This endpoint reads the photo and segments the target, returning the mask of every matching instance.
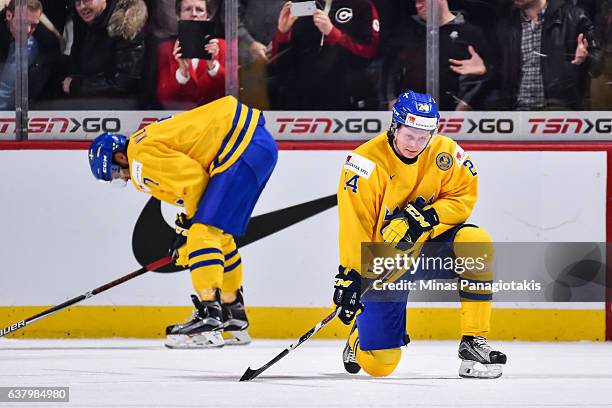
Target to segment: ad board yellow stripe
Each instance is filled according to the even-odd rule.
[[[62,311],[36,322],[8,336],[10,338],[102,338],[115,337],[138,338],[160,338],[164,336],[166,325],[177,323],[189,318],[192,311],[191,307],[173,306],[76,306]],[[582,340],[603,341],[605,329],[605,310],[498,309],[493,308],[492,329],[489,339],[495,340],[554,341],[573,341]],[[253,338],[297,338],[328,314],[332,310],[325,308],[251,307],[247,309],[251,323],[250,333]],[[408,330],[411,338],[416,340],[425,339],[439,340],[456,339],[460,336],[459,309],[447,308],[409,308],[408,313]],[[40,306],[0,307],[0,329],[48,308]],[[317,338],[337,339],[346,338],[349,328],[336,320],[317,334]]]

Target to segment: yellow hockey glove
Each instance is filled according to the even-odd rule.
[[[428,205],[423,198],[419,197],[414,203],[408,203],[405,209],[391,219],[388,225],[384,227],[381,231],[384,241],[389,244],[400,250],[405,251],[411,248],[413,244],[417,242],[425,232],[430,230],[435,226],[439,224],[439,219],[435,209]]]

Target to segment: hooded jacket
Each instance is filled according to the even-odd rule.
[[[562,0],[549,0],[545,12],[541,40],[541,69],[544,88],[545,110],[585,110],[585,98],[588,82],[588,74],[593,77],[599,76],[602,66],[602,54],[600,44],[596,37],[595,28],[585,11]],[[515,108],[521,79],[521,43],[522,37],[521,10],[513,6],[510,13],[498,22],[496,36],[498,43],[495,47],[500,101],[500,108],[506,110]],[[580,65],[571,64],[577,48],[577,37],[582,32],[588,41],[588,58]]]
[[[108,0],[106,9],[90,24],[86,24],[77,14],[74,18],[74,42],[70,57],[70,75],[73,79],[70,85],[70,96],[126,96],[138,88],[138,83],[142,74],[144,49],[143,28],[147,18],[147,11],[145,3],[141,0]]]

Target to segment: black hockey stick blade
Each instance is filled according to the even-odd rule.
[[[254,370],[249,367],[247,369],[239,381],[249,381],[258,376],[264,371],[284,357],[296,348],[305,342],[336,317],[340,312],[342,308],[337,308],[316,325],[298,339],[298,341],[286,348],[280,353],[267,363],[258,369]]]
[[[239,381],[241,382],[246,381],[248,381],[252,379],[258,375],[258,370],[253,370],[249,367],[248,367],[242,376]]]

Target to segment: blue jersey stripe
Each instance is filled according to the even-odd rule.
[[[224,273],[229,272],[233,270],[238,266],[241,264],[241,259],[238,259],[236,262],[226,267],[225,266]]]
[[[225,137],[215,159],[215,167],[220,165],[219,161],[219,157],[222,153],[227,145],[236,128],[240,118],[242,108],[242,104],[239,102],[237,102],[237,105],[233,120],[231,129],[230,130]]]
[[[225,260],[231,259],[234,256],[238,253],[238,249],[237,248],[228,254],[224,255]]]
[[[189,254],[188,258],[191,259],[201,255],[216,253],[222,254],[221,250],[217,248],[204,248],[195,251]]]
[[[190,266],[190,269],[192,272],[197,269],[202,267],[214,265],[219,265],[224,266],[224,262],[221,260],[217,259],[213,259],[211,260],[207,260],[199,262],[196,263]]]
[[[221,161],[218,166],[222,165],[230,159],[240,145],[245,136],[250,124],[252,118],[253,112],[252,108],[248,108],[247,118],[239,135],[236,141],[228,153]]]

